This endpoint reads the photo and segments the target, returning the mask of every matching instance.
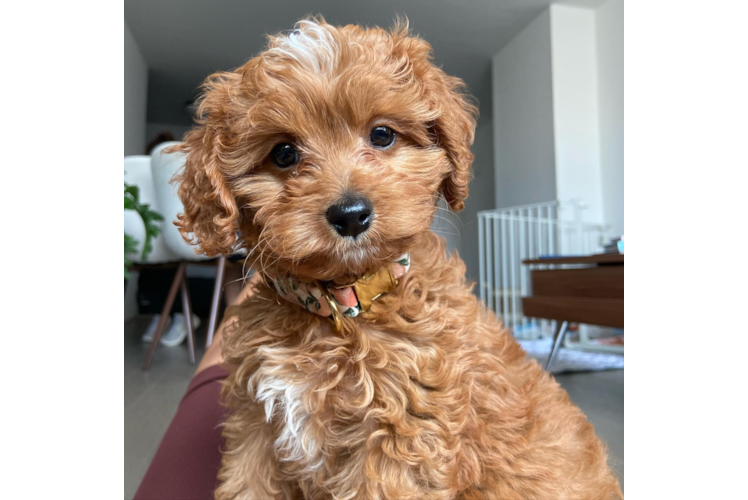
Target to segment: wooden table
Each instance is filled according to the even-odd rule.
[[[588,256],[524,260],[523,264],[533,266],[531,273],[532,296],[522,298],[523,314],[528,317],[556,320],[558,324],[551,353],[546,364],[546,370],[550,367],[566,332],[569,322],[583,323],[620,328],[624,328],[624,254],[599,254]],[[546,266],[554,265],[552,269],[536,268],[541,265]],[[554,267],[563,265],[563,268]]]

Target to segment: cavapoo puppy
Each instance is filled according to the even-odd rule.
[[[401,24],[392,30],[331,26],[319,18],[299,22],[295,30],[270,38],[268,49],[234,71],[210,75],[199,102],[198,123],[179,148],[187,154],[186,167],[178,178],[184,209],[177,223],[184,237],[209,256],[232,253],[238,245],[246,247],[252,265],[263,278],[254,295],[228,312],[239,319],[226,333],[224,354],[230,373],[223,392],[231,411],[223,431],[226,441],[216,499],[497,499],[620,499],[618,482],[606,464],[606,451],[587,420],[556,382],[523,352],[497,318],[478,301],[465,280],[465,266],[456,254],[447,256],[443,242],[429,230],[441,196],[454,211],[462,209],[467,196],[477,109],[462,92],[463,82],[432,65],[431,46]]]

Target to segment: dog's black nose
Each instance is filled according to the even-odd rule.
[[[342,236],[350,236],[355,238],[369,228],[373,215],[373,209],[370,201],[364,197],[347,197],[340,202],[329,207],[326,213],[326,217],[331,226]]]

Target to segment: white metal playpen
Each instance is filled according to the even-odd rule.
[[[528,266],[522,264],[523,260],[540,258],[546,256],[559,256],[582,255],[601,252],[603,244],[603,225],[583,222],[584,201],[576,200],[568,202],[555,201],[483,211],[478,213],[479,235],[479,284],[480,298],[498,315],[517,338],[532,339],[551,334],[551,321],[528,318],[522,314],[521,297],[529,294],[530,278]]]

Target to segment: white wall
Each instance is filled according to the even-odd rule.
[[[609,235],[612,237],[624,234],[624,15],[624,0],[610,0],[596,9],[596,40],[598,59],[597,69],[600,136],[600,154],[602,179],[603,207],[606,222],[610,224]]]
[[[556,197],[562,201],[582,198],[588,205],[583,217],[586,221],[600,223],[604,221],[603,212],[598,115],[597,63],[595,21],[594,10],[554,4],[550,6],[551,30],[553,98],[553,121],[555,153]]]
[[[492,63],[494,160],[495,164],[496,208],[531,203],[549,201],[556,199],[553,117],[550,12],[547,8],[494,56]]]
[[[144,154],[146,143],[146,118],[148,75],[148,67],[128,26],[125,21],[124,26],[124,156]]]
[[[610,237],[623,234],[623,0],[610,0],[596,9],[553,4],[532,21],[494,56],[492,63],[496,199],[496,207],[504,207],[553,200],[567,201],[576,198],[583,198],[589,207],[584,214],[585,220],[607,224]]]

